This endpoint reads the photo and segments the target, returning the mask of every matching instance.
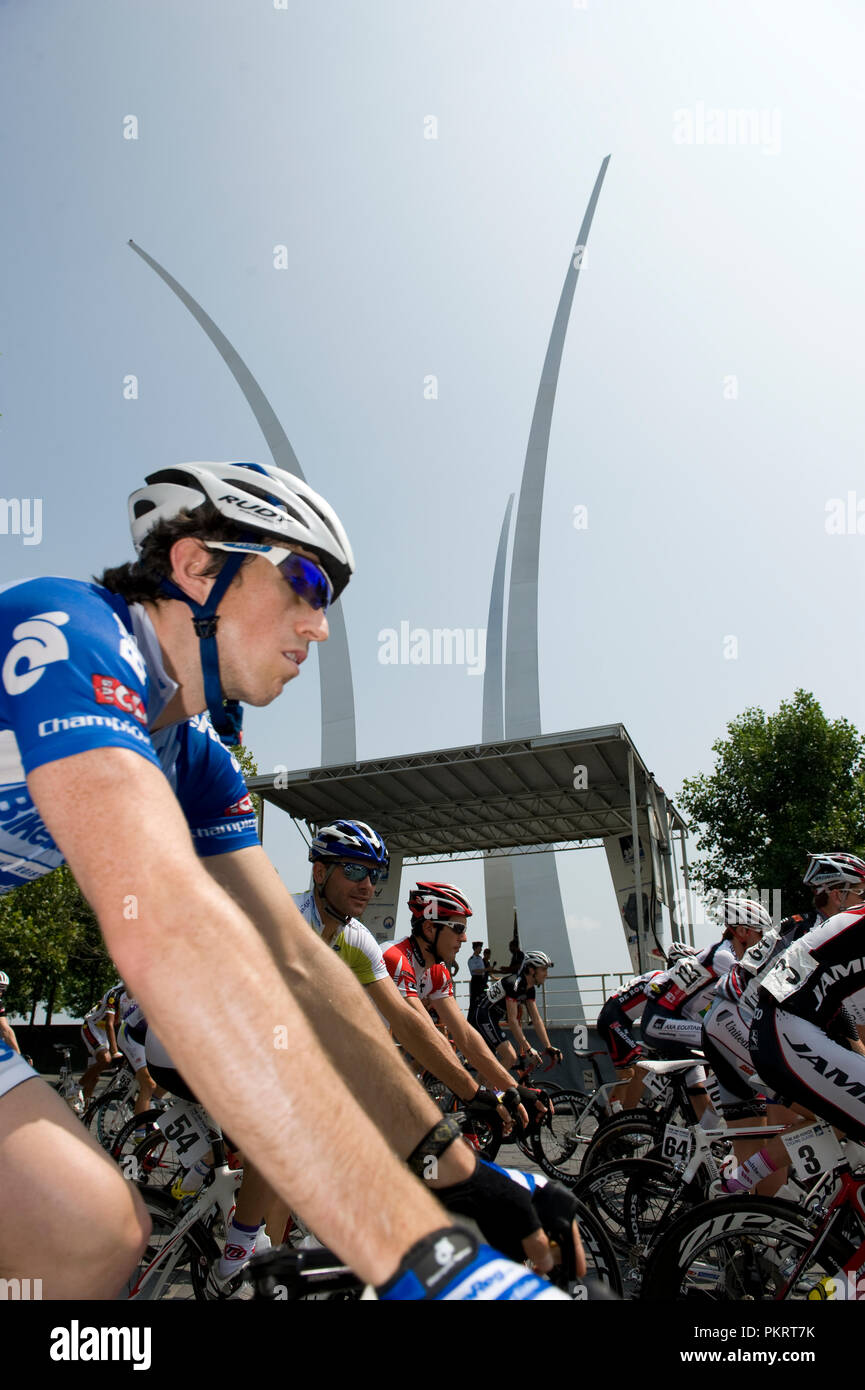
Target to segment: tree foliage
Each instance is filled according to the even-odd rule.
[[[252,777],[259,775],[259,769],[256,761],[250,749],[245,745],[233,745],[230,750],[233,755],[240,765],[242,773],[247,781]],[[261,799],[256,793],[250,793],[256,816],[261,817]]]
[[[107,954],[95,916],[67,866],[61,866],[39,880],[22,885],[0,899],[0,964],[12,981],[4,999],[10,1013],[32,1013],[38,1003],[46,1003],[49,1023],[52,1012],[63,1010],[80,1017],[116,978],[116,970]]]
[[[691,820],[699,824],[695,876],[703,891],[728,892],[741,889],[780,890],[783,914],[811,906],[811,896],[801,882],[809,851],[841,850],[862,855],[865,850],[865,739],[847,719],[828,720],[814,694],[798,689],[791,701],[782,702],[776,713],[767,715],[761,708],[750,708],[727,725],[727,736],[714,742],[715,771],[685,780],[679,801]]]
[[[0,899],[0,966],[10,977],[11,984],[3,999],[10,1014],[32,1014],[40,1002],[46,1005],[48,1023],[53,1013],[61,1010],[80,1018],[117,978],[117,971],[105,947],[96,918],[68,867],[64,865],[38,880],[22,885]],[[231,749],[246,777],[257,775],[259,769],[249,748],[237,745]],[[260,815],[260,798],[252,795],[256,813]]]

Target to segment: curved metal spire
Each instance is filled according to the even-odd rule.
[[[490,598],[487,628],[486,660],[483,685],[482,741],[486,743],[504,739],[503,672],[503,622],[507,552],[514,493],[508,499],[498,541]],[[487,930],[487,941],[495,959],[507,959],[508,943],[512,935],[515,891],[511,859],[501,855],[483,860]]]
[[[538,575],[543,493],[552,417],[562,353],[574,294],[591,225],[610,157],[602,162],[583,220],[565,277],[541,375],[528,442],[515,529],[509,593],[507,640],[505,659],[505,729],[507,738],[529,737],[541,733],[538,657]],[[516,903],[519,919],[523,924],[523,946],[540,945],[558,961],[573,959],[555,858],[553,854],[520,855],[512,859]]]
[[[504,583],[507,555],[507,545],[514,498],[513,492],[508,499],[500,533],[494,568],[488,616],[485,668],[483,682],[482,738],[485,743],[504,739],[504,717],[502,668],[503,642]]]
[[[604,158],[578,234],[576,253],[571,256],[544,362],[529,437],[516,520],[509,595],[505,679],[505,725],[507,738],[529,736],[541,732],[538,660],[538,571],[543,492],[551,424],[561,360],[573,297],[582,261],[581,248],[585,248],[610,156]]]
[[[318,644],[322,734],[321,765],[349,763],[356,759],[356,733],[352,675],[345,622],[340,600],[327,611],[331,637],[325,644]],[[306,482],[305,476],[295,453],[274,411],[254,377],[237,351],[205,311],[169,273],[130,238],[128,244],[168,286],[189,311],[211,341],[234,377],[263,434],[275,464]]]

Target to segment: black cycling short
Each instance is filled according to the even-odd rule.
[[[614,1067],[621,1069],[631,1065],[643,1055],[643,1049],[630,1032],[628,1015],[611,999],[605,1003],[597,1018],[596,1028],[607,1049]]]

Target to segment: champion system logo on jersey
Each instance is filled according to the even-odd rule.
[[[139,694],[115,678],[107,675],[93,674],[91,678],[95,696],[97,703],[112,705],[126,713],[131,713],[137,721],[143,725],[147,724],[147,714]]]

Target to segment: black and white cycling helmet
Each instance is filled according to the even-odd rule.
[[[667,954],[667,960],[670,964],[684,956],[696,954],[697,948],[682,942],[673,942],[671,945]]]
[[[865,862],[855,855],[840,853],[811,853],[809,864],[802,882],[816,891],[853,886],[865,887]]]
[[[10,978],[4,971],[0,970],[0,990],[5,989],[10,983]]]
[[[308,860],[324,862],[353,861],[369,864],[386,871],[389,864],[389,855],[384,841],[370,825],[361,821],[340,820],[319,828],[310,845]]]
[[[147,534],[160,522],[173,519],[183,512],[191,512],[209,501],[224,518],[242,528],[236,542],[230,542],[238,553],[229,554],[204,604],[199,604],[169,579],[162,579],[162,588],[169,597],[188,603],[199,640],[206,700],[213,724],[226,743],[239,743],[243,712],[238,702],[224,700],[219,674],[217,642],[218,605],[243,563],[258,546],[282,542],[305,549],[314,554],[331,585],[333,601],[340,597],[354,570],[353,552],[342,524],[331,506],[299,478],[276,466],[233,462],[194,462],[163,469],[148,475],[145,486],[130,495],[129,510],[133,541],[139,554]]]
[[[758,901],[735,895],[724,898],[721,906],[725,927],[744,926],[763,931],[771,930],[772,924],[771,916],[767,909]]]
[[[524,970],[528,966],[534,966],[538,968],[554,968],[554,962],[545,952],[538,950],[530,950],[525,953],[520,966],[520,971]]]

